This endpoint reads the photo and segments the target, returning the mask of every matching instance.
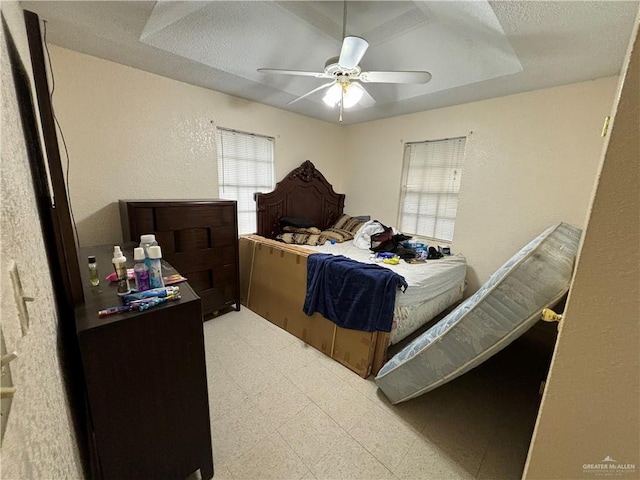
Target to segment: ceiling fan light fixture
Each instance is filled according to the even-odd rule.
[[[356,83],[336,83],[328,89],[323,98],[323,102],[330,107],[334,107],[340,103],[342,96],[344,99],[344,103],[343,108],[347,109],[353,107],[362,99],[364,92],[361,86]],[[342,91],[344,88],[344,95],[342,95]]]
[[[327,90],[323,98],[323,102],[330,107],[335,107],[339,103],[341,96],[341,90],[342,88],[340,83],[335,83]]]
[[[358,83],[351,83],[346,86],[344,97],[344,108],[346,109],[350,108],[354,106],[362,99],[363,95],[363,90]]]

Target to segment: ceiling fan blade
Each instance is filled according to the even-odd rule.
[[[366,51],[369,45],[365,39],[354,36],[348,36],[344,38],[338,62],[339,66],[348,69],[352,69],[358,66]]]
[[[367,83],[398,83],[402,84],[407,83],[426,83],[431,80],[432,76],[429,72],[423,71],[371,71],[369,72],[362,72],[358,77],[360,81]]]
[[[333,78],[332,76],[327,74],[323,72],[314,72],[294,70],[275,69],[265,68],[260,68],[256,71],[263,73],[269,73],[289,75],[300,76],[306,76],[320,78]]]
[[[333,81],[322,85],[291,101],[286,104],[290,105],[315,93],[321,90],[329,87],[335,84],[337,82]]]

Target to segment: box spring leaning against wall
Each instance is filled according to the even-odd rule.
[[[525,246],[493,274],[481,288],[438,323],[410,343],[381,368],[375,382],[393,404],[408,400],[430,391],[472,369],[505,347],[536,324],[543,309],[553,307],[569,290],[582,231],[565,223],[561,223],[548,228]]]

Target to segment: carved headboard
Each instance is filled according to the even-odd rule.
[[[343,212],[345,195],[336,193],[326,179],[315,167],[313,163],[307,160],[303,162],[301,166],[291,171],[282,181],[278,182],[274,190],[268,193],[259,193],[255,195],[257,210],[257,234],[269,238],[275,238],[280,232],[280,217],[287,217],[305,218],[314,221],[321,230],[329,228]]]

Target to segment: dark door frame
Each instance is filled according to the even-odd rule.
[[[95,457],[92,453],[92,445],[85,399],[85,386],[75,326],[74,308],[84,302],[77,248],[58,144],[47,76],[39,16],[24,10],[25,24],[31,60],[37,106],[32,91],[30,77],[25,67],[3,16],[2,24],[13,77],[35,196],[52,284],[58,321],[57,349],[59,353],[60,365],[77,445],[85,477],[93,476]]]

